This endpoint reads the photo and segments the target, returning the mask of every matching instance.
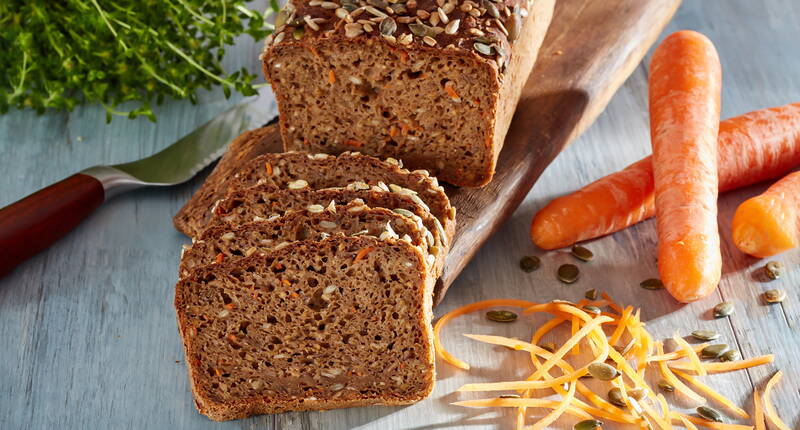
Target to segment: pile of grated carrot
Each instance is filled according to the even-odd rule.
[[[500,396],[456,402],[457,406],[517,408],[516,429],[543,430],[566,413],[582,420],[596,420],[635,425],[642,428],[668,430],[675,424],[693,430],[700,426],[718,430],[765,430],[765,418],[780,430],[790,429],[779,417],[771,401],[771,391],[781,378],[781,371],[776,372],[766,385],[762,397],[758,389],[754,393],[753,426],[718,422],[673,411],[658,387],[652,388],[645,379],[645,373],[653,367],[675,390],[698,404],[715,403],[724,407],[727,412],[745,420],[752,419],[745,410],[691,374],[699,376],[745,369],[774,362],[774,355],[767,355],[730,362],[702,362],[698,356],[705,344],[692,347],[677,334],[672,338],[678,346],[677,350],[665,354],[662,341],[655,341],[640,318],[640,309],[619,305],[604,293],[602,300],[591,301],[584,299],[577,303],[558,301],[547,303],[500,299],[477,302],[454,310],[440,317],[434,326],[434,342],[438,358],[467,371],[470,366],[447,351],[441,343],[441,331],[452,319],[471,312],[498,307],[517,307],[523,309],[523,314],[544,313],[553,317],[534,330],[530,342],[501,336],[466,334],[471,339],[528,353],[533,371],[525,380],[467,384],[457,390],[463,392],[507,392]],[[607,401],[604,394],[595,393],[580,380],[588,375],[591,363],[613,363],[621,375],[609,381],[608,388],[618,388],[628,408],[621,408]],[[572,335],[552,352],[538,345],[540,339],[562,324],[571,324]],[[580,344],[588,346],[593,358],[584,365],[576,366],[564,359]],[[526,408],[545,408],[551,411],[528,427]],[[534,390],[550,390],[561,397],[560,402],[535,396]],[[596,314],[585,311],[584,305],[609,309]],[[628,396],[635,391],[645,396]]]

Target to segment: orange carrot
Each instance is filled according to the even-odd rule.
[[[691,31],[679,31],[667,37],[654,52],[649,75],[649,102],[657,227],[659,239],[658,262],[659,272],[666,288],[674,298],[682,302],[691,302],[707,296],[717,287],[721,276],[721,258],[716,205],[718,190],[717,161],[717,137],[719,122],[721,75],[719,59],[711,41],[701,34]]]
[[[555,249],[570,246],[577,242],[603,236],[621,230],[655,215],[653,175],[651,157],[647,157],[618,172],[606,176],[573,193],[553,200],[536,214],[532,222],[531,237],[536,245],[544,249]],[[718,150],[718,163],[719,191],[724,192],[781,176],[800,165],[800,102],[756,111],[722,121],[719,125]]]
[[[734,243],[742,252],[761,258],[777,254],[800,245],[800,172],[795,172],[778,181],[762,194],[747,200],[738,207],[733,218],[732,229]]]

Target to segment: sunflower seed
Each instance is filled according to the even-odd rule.
[[[594,256],[592,252],[588,249],[582,246],[575,245],[571,250],[571,254],[579,260],[587,262],[592,260]]]
[[[624,399],[621,389],[616,386],[608,391],[607,396],[609,402],[616,406],[626,408],[627,404]]]
[[[486,313],[487,319],[497,322],[514,322],[517,318],[517,314],[509,311],[504,311],[490,311]]]
[[[590,419],[582,421],[577,423],[573,426],[573,430],[595,430],[600,428],[604,425],[601,421],[594,419]]]
[[[539,257],[535,256],[526,256],[521,259],[519,264],[521,269],[526,272],[530,273],[536,270],[540,267],[540,261]]]
[[[781,263],[776,261],[770,261],[764,266],[764,271],[767,277],[771,280],[775,280],[779,279],[782,273],[783,268]]]
[[[660,279],[654,278],[650,278],[645,280],[640,283],[640,287],[645,289],[652,290],[659,290],[664,289],[663,283]]]
[[[358,23],[349,23],[344,25],[345,33],[346,38],[354,38],[364,33],[362,25]]]
[[[723,302],[716,305],[713,309],[713,314],[714,318],[721,318],[726,317],[730,315],[734,312],[734,305],[729,302]]]
[[[595,363],[591,363],[588,368],[589,373],[595,378],[599,380],[605,381],[609,381],[614,379],[620,376],[620,372],[614,367],[606,363],[601,363],[597,362]]]
[[[701,350],[700,355],[703,358],[714,359],[719,358],[731,348],[725,344],[713,344],[715,345],[710,345],[706,347]]]
[[[302,179],[299,179],[288,183],[287,187],[290,189],[300,189],[308,187],[308,182]]]
[[[460,19],[456,19],[454,20],[449,22],[445,27],[445,33],[449,35],[453,35],[454,34],[458,31],[460,24]]]
[[[387,36],[393,35],[397,28],[395,20],[390,17],[385,17],[381,22],[379,26],[380,33]]]
[[[473,46],[475,50],[481,54],[486,55],[492,55],[493,49],[490,45],[487,45],[483,43],[476,42]]]
[[[707,330],[696,330],[691,333],[691,336],[695,338],[702,341],[710,341],[718,339],[720,336],[720,334],[713,331]]]
[[[696,409],[697,414],[704,419],[716,422],[723,422],[721,413],[712,408],[705,406],[701,406]]]
[[[786,297],[786,293],[782,290],[778,289],[771,289],[764,292],[764,299],[767,303],[772,304],[779,303],[783,301]]]
[[[739,359],[740,355],[738,351],[736,350],[731,349],[723,354],[719,357],[719,360],[724,362],[735,361]]]
[[[558,268],[557,275],[559,280],[565,283],[570,284],[575,282],[579,277],[580,272],[577,266],[570,264],[564,264]]]
[[[585,292],[585,298],[589,300],[596,300],[598,297],[598,291],[595,289],[590,289]]]
[[[661,379],[657,384],[660,389],[667,392],[674,392],[675,388],[672,384],[667,381],[663,379]]]

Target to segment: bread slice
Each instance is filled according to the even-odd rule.
[[[316,190],[310,188],[294,189],[278,189],[271,185],[264,184],[234,192],[226,198],[218,202],[213,211],[213,216],[209,222],[209,230],[223,224],[222,230],[241,224],[282,216],[293,211],[307,210],[311,205],[315,208],[346,205],[351,202],[362,203],[373,208],[386,208],[413,219],[428,238],[427,242],[434,245],[429,247],[428,252],[435,257],[432,271],[437,277],[441,274],[449,247],[444,229],[432,214],[406,193],[389,192],[377,186],[369,187],[363,184],[351,184],[343,188],[332,188]]]
[[[434,385],[434,356],[431,324],[431,288],[422,255],[417,248],[403,241],[382,240],[368,237],[333,237],[319,242],[299,241],[269,253],[198,268],[176,285],[175,306],[195,403],[201,413],[216,421],[238,419],[257,414],[307,410],[319,410],[376,404],[399,405],[414,403],[429,395]]]
[[[258,253],[263,254],[297,240],[320,241],[332,236],[371,236],[383,239],[389,238],[403,240],[419,248],[426,257],[426,263],[434,278],[438,276],[434,268],[435,257],[429,253],[429,248],[433,246],[432,237],[427,230],[411,218],[385,208],[371,208],[360,202],[352,202],[346,205],[329,205],[326,209],[319,205],[310,209],[286,213],[282,216],[273,216],[269,220],[245,223],[237,226],[219,225],[206,230],[191,246],[185,247],[182,254],[179,272],[181,277],[187,276],[191,269],[199,266],[239,259]]]
[[[232,142],[214,169],[199,188],[173,218],[175,228],[186,235],[193,236],[201,230],[208,216],[209,208],[218,200],[224,197],[228,190],[228,185],[236,170],[243,164],[259,155],[280,150],[281,146],[277,124],[275,124],[244,132]]]
[[[422,205],[427,206],[432,214],[439,220],[446,234],[447,242],[451,242],[455,231],[455,209],[451,206],[447,196],[435,177],[431,177],[426,171],[409,171],[403,168],[400,162],[393,159],[381,160],[377,158],[353,152],[344,153],[338,156],[330,156],[326,154],[309,154],[301,152],[290,152],[286,153],[262,155],[252,160],[240,168],[236,174],[236,188],[245,188],[258,184],[267,184],[282,188],[291,188],[295,189],[307,187],[318,189],[344,186],[355,183],[361,182],[371,185],[385,184],[384,189],[407,195]]]
[[[553,14],[555,0],[448,0],[403,2],[363,0],[326,1],[288,0],[277,20],[274,35],[267,38],[263,54],[263,70],[277,98],[284,149],[332,153],[356,150],[372,155],[402,159],[410,166],[429,170],[443,181],[461,186],[482,186],[490,181],[523,86],[531,71]]]

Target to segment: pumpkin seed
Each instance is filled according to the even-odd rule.
[[[303,38],[305,31],[304,27],[298,27],[293,30],[293,37],[295,40],[299,40]]]
[[[657,385],[660,389],[667,392],[674,392],[675,388],[672,384],[667,381],[663,379],[660,379]]]
[[[601,428],[603,424],[601,421],[594,419],[590,419],[582,421],[577,423],[573,426],[573,430],[593,430]]]
[[[423,24],[417,23],[410,23],[409,25],[408,23],[409,30],[415,35],[419,37],[423,37],[427,35],[429,27]]]
[[[498,311],[490,311],[486,313],[486,316],[489,320],[497,322],[512,322],[516,320],[518,316],[514,313],[509,311],[500,310]]]
[[[640,283],[640,287],[645,289],[652,290],[659,290],[664,289],[663,283],[660,279],[654,278],[650,278],[645,280]]]
[[[576,258],[582,261],[587,262],[592,260],[594,256],[592,252],[588,249],[582,246],[577,245],[572,247],[571,254]]]
[[[598,291],[595,289],[590,289],[585,292],[585,298],[589,300],[596,300],[598,297]]]
[[[599,307],[590,305],[585,305],[587,306],[583,306],[583,310],[584,310],[596,316],[597,315],[601,315],[602,311]]]
[[[710,345],[706,347],[701,350],[700,355],[703,358],[714,359],[719,358],[731,348],[725,344],[713,344],[715,345]]]
[[[764,266],[764,271],[767,277],[771,280],[775,280],[779,279],[782,273],[783,268],[781,263],[776,261],[770,261]]]
[[[519,265],[522,270],[529,273],[537,270],[540,266],[541,262],[538,256],[524,256],[520,261]]]
[[[544,343],[539,345],[542,349],[546,350],[551,353],[555,352],[556,348],[555,344],[553,343]]]
[[[515,394],[505,394],[500,396],[501,399],[520,398],[522,396]]]
[[[486,10],[488,14],[494,18],[500,18],[500,14],[498,8],[492,3],[488,1],[484,1],[483,6]]]
[[[731,349],[720,356],[719,360],[725,362],[738,360],[740,358],[740,354],[737,350]]]
[[[482,54],[487,56],[492,55],[493,48],[489,45],[483,44],[485,43],[475,42],[473,46],[476,51]]]
[[[575,282],[579,277],[580,272],[577,266],[570,264],[564,264],[558,268],[557,275],[559,280],[565,283],[570,284]]]
[[[701,406],[696,409],[697,414],[704,419],[716,422],[723,422],[721,413],[712,408],[705,406]]]
[[[713,309],[713,314],[714,318],[721,318],[726,317],[730,315],[734,312],[734,305],[729,302],[723,302],[716,305]]]
[[[595,378],[604,381],[609,381],[614,379],[620,376],[620,372],[614,367],[606,363],[602,363],[596,362],[597,363],[592,363],[588,366],[588,370],[591,375]]]
[[[766,302],[770,304],[779,303],[783,301],[786,297],[786,293],[782,290],[776,289],[771,289],[764,292],[764,298]]]
[[[695,338],[702,341],[710,341],[718,339],[720,336],[720,334],[713,331],[707,330],[696,330],[691,333],[691,336]]]
[[[615,388],[610,389],[607,395],[609,402],[616,406],[626,408],[627,404],[623,398],[621,389],[617,387],[613,387]]]

